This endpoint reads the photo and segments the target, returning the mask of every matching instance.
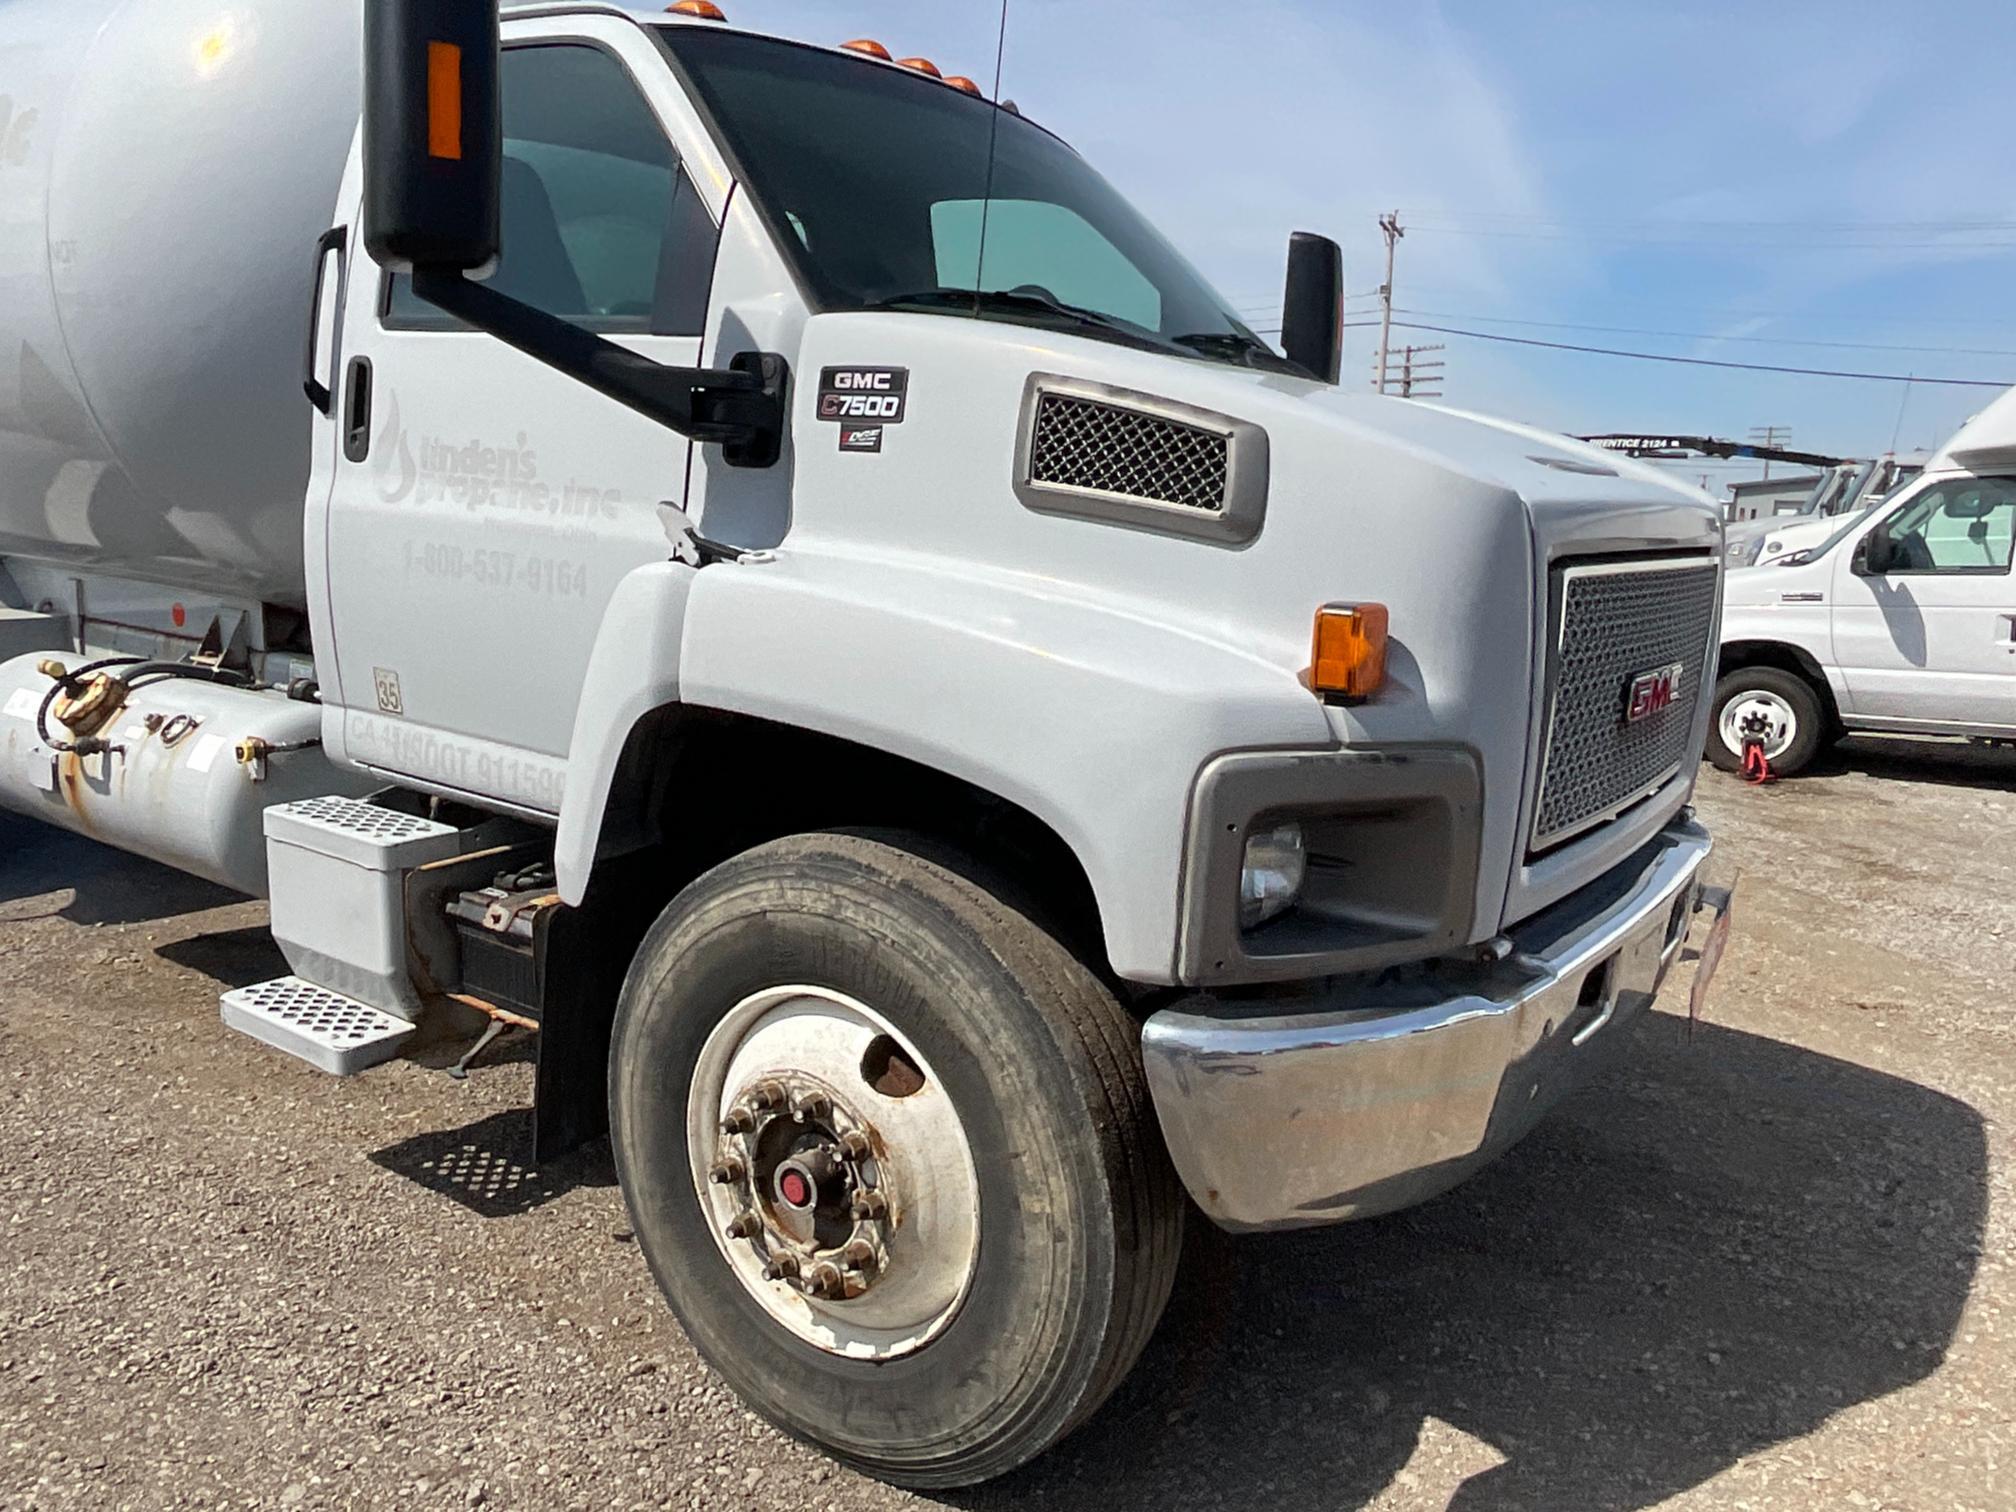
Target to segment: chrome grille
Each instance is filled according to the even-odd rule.
[[[1029,454],[1029,480],[1032,485],[1103,494],[1216,513],[1224,509],[1228,492],[1230,437],[1158,415],[1060,392],[1045,392],[1039,395]]]
[[[1697,753],[1692,747],[1695,712],[1704,693],[1719,586],[1718,564],[1695,557],[1682,562],[1571,567],[1556,572],[1553,597],[1556,617],[1546,744],[1531,842],[1535,852],[1560,842],[1612,816],[1658,787]],[[1636,720],[1628,718],[1634,682],[1668,668],[1678,668],[1676,694],[1666,707]]]

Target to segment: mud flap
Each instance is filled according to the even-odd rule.
[[[579,907],[558,907],[543,912],[535,945],[542,1013],[535,1072],[533,1148],[534,1164],[543,1164],[602,1136],[608,1129],[608,1054],[616,1004],[635,951],[665,901],[650,885],[648,870],[655,855],[648,853],[599,865],[592,885]]]

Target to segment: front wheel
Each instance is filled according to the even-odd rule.
[[[1805,768],[1819,751],[1827,730],[1827,717],[1818,694],[1805,679],[1776,667],[1761,665],[1737,668],[1724,674],[1717,683],[1707,745],[1707,757],[1718,769],[1732,772],[1742,770],[1745,745],[1754,740],[1776,774],[1790,776]]]
[[[1179,1249],[1183,1201],[1157,1132],[1139,1063],[1138,1028],[1108,991],[1056,941],[983,888],[899,841],[817,833],[768,844],[723,864],[677,897],[640,948],[619,1004],[610,1068],[612,1141],[633,1227],[658,1282],[698,1349],[768,1419],[871,1474],[913,1487],[947,1487],[987,1480],[1031,1459],[1090,1415],[1130,1369],[1166,1304]]]

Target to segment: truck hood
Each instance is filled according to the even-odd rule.
[[[1479,920],[1494,929],[1502,912],[1535,749],[1551,567],[1562,560],[1673,552],[1713,554],[1721,538],[1710,498],[1656,471],[1532,428],[1436,405],[1344,391],[1291,376],[1178,358],[1006,324],[915,314],[834,312],[808,320],[795,367],[791,516],[784,551],[853,584],[883,567],[962,617],[986,614],[994,633],[1061,659],[1108,659],[1158,636],[1166,669],[1166,698],[1243,711],[1217,748],[1448,745],[1472,751],[1485,771]],[[1115,406],[1185,405],[1266,433],[1265,516],[1249,539],[1211,540],[1126,519],[1042,508],[1020,490],[1024,428],[1034,412],[1033,388],[1053,378],[1097,386]],[[1322,604],[1370,601],[1390,608],[1388,686],[1363,705],[1326,708],[1306,690],[1312,616]],[[829,373],[900,368],[907,387],[901,416],[856,453],[816,397]],[[706,530],[714,539],[743,540],[710,486]]]

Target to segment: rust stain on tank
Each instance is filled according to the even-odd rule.
[[[93,833],[90,817],[85,801],[87,783],[82,768],[82,759],[74,752],[64,752],[57,756],[57,775],[59,792],[65,804],[76,816],[84,832]]]

